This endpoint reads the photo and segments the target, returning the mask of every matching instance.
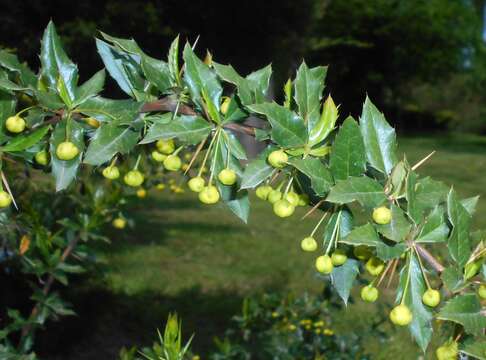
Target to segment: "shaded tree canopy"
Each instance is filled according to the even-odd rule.
[[[366,92],[387,111],[401,108],[416,87],[425,84],[435,87],[444,86],[445,79],[454,74],[470,74],[470,80],[453,82],[476,86],[473,92],[483,92],[486,65],[484,46],[482,39],[482,18],[483,0],[308,0],[296,1],[280,0],[258,1],[254,0],[234,2],[223,1],[159,0],[142,1],[138,0],[89,0],[70,2],[54,0],[30,1],[3,0],[0,18],[0,45],[14,49],[20,57],[35,65],[38,61],[37,46],[42,30],[50,18],[56,22],[70,54],[79,62],[82,74],[87,77],[101,67],[100,59],[91,55],[96,51],[93,39],[99,30],[121,37],[133,37],[149,54],[162,58],[171,40],[178,34],[192,42],[199,38],[196,51],[201,55],[208,49],[214,52],[215,59],[221,63],[232,63],[244,73],[268,64],[274,58],[276,96],[281,94],[279,88],[304,57],[311,65],[329,64],[327,88],[341,106],[341,113],[358,114]],[[108,90],[116,92],[116,86],[109,86]],[[457,94],[464,92],[458,88]]]

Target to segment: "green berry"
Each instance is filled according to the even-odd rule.
[[[331,259],[334,266],[339,266],[344,264],[347,260],[347,256],[345,252],[341,249],[336,249],[331,256]]]
[[[301,246],[302,250],[307,252],[311,252],[315,251],[318,247],[317,241],[314,239],[315,238],[310,236],[305,238],[301,241]]]
[[[134,187],[138,187],[142,184],[144,180],[144,176],[143,175],[140,171],[136,170],[130,170],[124,177],[124,182],[129,186]]]
[[[205,181],[202,177],[198,176],[197,177],[191,178],[188,182],[188,186],[191,191],[198,193],[202,191],[204,189],[205,185]]]
[[[79,150],[77,146],[73,143],[69,141],[65,141],[67,142],[62,142],[57,146],[56,151],[56,155],[60,160],[67,161],[74,159],[79,153]]]
[[[281,199],[281,200],[276,201],[273,205],[273,210],[276,215],[283,218],[291,216],[294,212],[296,207],[292,205],[289,201]]]
[[[317,258],[315,262],[315,266],[318,271],[325,274],[330,274],[333,270],[333,265],[331,259],[328,255],[322,255]]]
[[[179,156],[175,155],[168,155],[163,162],[164,168],[168,170],[169,171],[176,171],[180,170],[181,166],[182,166],[182,162]]]
[[[287,163],[288,159],[288,155],[282,150],[275,150],[269,154],[268,159],[269,164],[275,168],[283,168]]]
[[[362,299],[367,302],[374,302],[378,299],[379,293],[378,289],[375,287],[371,285],[367,285],[362,288],[360,294]]]
[[[395,325],[404,326],[408,325],[412,322],[413,318],[412,312],[410,310],[406,305],[402,304],[401,304],[392,309],[390,313],[390,319]]]
[[[224,185],[226,185],[230,186],[235,184],[237,179],[237,176],[235,171],[231,169],[227,168],[222,170],[221,170],[218,176],[219,181]]]

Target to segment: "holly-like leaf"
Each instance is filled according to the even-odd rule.
[[[479,339],[470,339],[464,343],[464,347],[461,349],[461,353],[468,355],[470,357],[481,360],[486,360],[486,339],[482,339],[478,338]]]
[[[403,211],[399,207],[395,205],[391,205],[392,218],[389,224],[381,225],[376,224],[376,227],[381,234],[387,238],[391,240],[397,242],[403,242],[410,231],[411,227],[411,223],[407,219]]]
[[[308,128],[310,135],[315,126],[319,126],[318,123],[320,116],[320,104],[324,87],[324,82],[328,68],[320,66],[309,69],[305,62],[303,61],[298,70],[294,82],[295,95],[294,96],[298,109],[299,115],[303,118],[305,123],[308,124]],[[313,136],[311,139],[318,136]]]
[[[74,121],[70,120],[71,122],[70,126],[71,130],[69,140],[75,144],[78,148],[80,153],[73,159],[68,161],[59,160],[55,154],[57,146],[62,142],[66,141],[66,121],[64,120],[57,125],[52,134],[50,144],[50,153],[54,155],[51,158],[52,170],[56,183],[56,191],[60,191],[67,188],[75,178],[80,164],[81,163],[82,153],[84,149],[84,138],[83,129],[81,125]]]
[[[20,81],[23,86],[29,87],[35,87],[37,83],[37,77],[31,69],[24,63],[20,63],[16,55],[10,53],[5,50],[0,49],[0,66],[5,68],[13,72],[16,72],[19,76]]]
[[[350,203],[357,200],[362,206],[369,208],[375,208],[385,203],[386,199],[382,185],[375,180],[365,176],[363,177],[350,177],[345,180],[339,180],[334,187],[332,187],[326,200],[333,203],[343,204]]]
[[[265,102],[268,94],[269,85],[272,72],[272,68],[270,64],[265,67],[255,71],[247,75],[246,78],[253,96],[253,103],[257,104]]]
[[[214,107],[218,113],[219,112],[222,92],[222,87],[215,73],[195,55],[190,45],[186,44],[184,48],[183,55],[185,63],[184,79],[190,91],[192,100],[199,104],[202,108],[205,101],[208,106]],[[206,99],[202,100],[205,93]]]
[[[467,210],[471,217],[472,216],[473,216],[475,212],[477,203],[478,203],[480,197],[479,196],[476,196],[472,197],[461,200],[461,203],[466,210]]]
[[[334,268],[333,272],[331,274],[331,279],[332,283],[338,294],[347,306],[348,299],[355,280],[359,272],[359,262],[354,259],[349,259],[342,265]]]
[[[448,266],[450,267],[445,268],[443,272],[440,275],[443,283],[446,289],[451,292],[455,292],[461,290],[466,284],[464,281],[464,277],[463,273],[460,268],[452,266]]]
[[[395,131],[387,122],[384,116],[371,101],[367,96],[366,98],[360,120],[360,127],[365,146],[366,154],[368,161],[373,168],[385,174],[389,174],[398,161],[396,153],[397,148]]]
[[[6,132],[5,127],[5,122],[7,118],[15,114],[16,100],[15,96],[2,91],[0,91],[0,143],[4,143],[3,142],[10,137]]]
[[[374,247],[380,244],[381,242],[378,234],[374,228],[371,224],[367,223],[367,224],[354,228],[347,236],[340,240],[343,244],[344,243],[355,246],[362,245]]]
[[[17,136],[11,140],[8,144],[2,147],[1,150],[5,152],[15,152],[22,151],[31,147],[36,144],[46,135],[50,128],[49,126],[44,126],[30,133]]]
[[[400,282],[402,285],[405,281],[406,276],[410,276],[408,291],[405,295],[404,303],[409,307],[413,315],[413,319],[409,327],[413,337],[422,350],[424,352],[425,352],[432,336],[433,331],[431,322],[432,318],[432,314],[430,310],[422,301],[422,297],[427,288],[424,279],[418,260],[415,256],[411,256],[409,264],[409,267],[404,268],[401,274]],[[402,292],[403,290],[403,286],[401,286]]]
[[[307,130],[302,118],[290,110],[275,103],[263,103],[250,106],[248,107],[254,112],[265,115],[268,119],[272,127],[271,135],[273,140],[282,147],[289,148],[303,146],[307,141]]]
[[[436,207],[428,216],[425,220],[423,224],[420,232],[415,242],[430,243],[446,241],[450,230],[448,226],[444,217],[443,209],[440,207]]]
[[[231,65],[224,65],[213,62],[214,68],[219,77],[228,82],[235,85],[237,87],[238,95],[243,105],[247,106],[253,104],[257,104],[265,102],[268,90],[269,82],[272,71],[270,64],[267,66],[250,74],[245,78],[238,74]]]
[[[245,169],[243,175],[241,185],[241,189],[254,188],[268,178],[274,169],[269,165],[265,159],[255,159],[248,164]]]
[[[339,115],[338,110],[330,95],[326,100],[323,105],[322,110],[321,116],[316,118],[312,117],[313,123],[308,123],[309,133],[309,138],[308,145],[312,147],[312,146],[316,145],[325,139],[334,129],[334,127]]]
[[[364,149],[364,145],[359,126],[355,120],[351,117],[348,117],[344,122],[334,140],[330,157],[330,169],[333,175],[336,180],[344,180],[351,176],[360,176],[366,171],[366,157]]]
[[[115,124],[105,124],[96,130],[96,131],[89,145],[84,159],[84,163],[97,166],[110,161],[117,153],[124,154],[128,153],[137,143],[139,136],[139,132],[135,131],[131,128],[126,126],[118,126]]]
[[[476,294],[470,294],[459,295],[450,299],[440,311],[437,317],[438,319],[451,321],[462,325],[467,333],[480,335],[486,327],[486,317],[481,311],[481,305]]]
[[[53,90],[59,88],[59,84],[66,93],[68,101],[74,101],[76,96],[76,87],[78,79],[78,70],[76,65],[69,59],[62,46],[60,38],[57,33],[54,25],[52,21],[50,21],[44,33],[41,44],[41,51],[40,58],[42,66],[41,73],[44,80],[47,81],[49,87]]]
[[[170,122],[166,124],[162,123],[154,123],[149,129],[145,137],[140,143],[144,144],[153,142],[159,139],[167,139],[176,138],[182,142],[189,144],[196,144],[203,140],[210,132],[212,127],[209,123],[199,116],[183,115],[182,116],[176,117]]]
[[[213,62],[214,68],[219,77],[228,82],[235,85],[238,91],[238,95],[243,105],[250,105],[256,103],[254,95],[250,87],[250,83],[243,77],[237,73],[235,69],[230,65],[224,65]]]
[[[470,240],[469,233],[471,220],[470,215],[458,199],[453,189],[452,188],[448,195],[447,204],[447,209],[449,221],[452,225],[452,229],[448,241],[448,247],[450,255],[459,266],[464,266],[468,260],[471,252],[470,245]]]
[[[332,185],[333,181],[331,174],[324,164],[320,159],[316,158],[308,158],[304,159],[298,158],[291,158],[289,161],[290,164],[296,168],[310,179],[312,188],[317,195],[323,195],[327,193]]]
[[[104,69],[99,71],[92,77],[78,88],[76,90],[75,101],[73,102],[73,106],[77,106],[81,104],[87,100],[97,95],[103,89],[106,75]]]
[[[425,177],[425,178],[418,180],[415,188],[416,198],[416,204],[418,215],[419,213],[421,217],[426,210],[432,209],[446,200],[449,190],[447,186],[442,182],[434,180],[429,177]]]
[[[246,152],[244,148],[241,144],[237,137],[231,132],[226,130],[224,130],[224,135],[225,145],[233,156],[240,160],[247,160]]]
[[[131,100],[117,100],[109,99],[98,96],[88,99],[78,110],[82,113],[92,117],[101,122],[106,122],[118,125],[131,125],[138,117],[142,104]]]
[[[376,247],[377,255],[381,260],[385,261],[389,261],[389,260],[398,258],[407,250],[407,246],[405,243],[401,243],[390,246],[384,243],[378,243]]]
[[[99,39],[96,39],[96,46],[105,66],[109,73],[115,80],[121,89],[128,95],[137,99],[141,98],[144,93],[144,81],[141,75],[142,71],[139,64],[130,56],[124,52],[119,50],[105,42]]]
[[[154,84],[161,93],[165,93],[167,90],[175,85],[172,81],[169,66],[166,62],[153,58],[147,55],[143,55],[141,62],[141,66],[146,78],[150,83]]]

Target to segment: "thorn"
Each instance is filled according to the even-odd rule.
[[[6,178],[3,171],[1,171],[1,177],[4,184],[7,190],[7,191],[12,199],[12,200],[17,211],[19,210],[18,206],[12,193]]]
[[[198,155],[202,149],[208,138],[208,135],[198,146],[189,163],[187,168],[184,173],[185,176],[191,168]]]
[[[321,204],[325,202],[325,200],[321,200],[311,208],[301,219],[302,220],[304,219],[314,212]]]
[[[414,171],[425,162],[432,156],[434,155],[436,151],[434,150],[428,155],[414,165],[411,169]]]

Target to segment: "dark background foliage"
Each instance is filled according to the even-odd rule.
[[[103,65],[97,56],[93,38],[100,30],[119,37],[134,37],[150,55],[163,58],[172,39],[178,34],[192,42],[200,35],[197,50],[201,56],[207,48],[213,52],[216,62],[231,63],[243,74],[272,62],[277,73],[274,79],[275,95],[279,97],[281,85],[304,57],[311,65],[329,64],[328,89],[341,107],[341,113],[358,115],[366,92],[382,107],[401,130],[434,130],[447,128],[481,132],[486,131],[484,100],[486,67],[483,33],[484,0],[319,0],[289,1],[285,0],[249,1],[133,0],[35,1],[2,0],[2,11],[0,15],[0,44],[13,50],[34,66],[38,61],[38,42],[48,19],[53,19],[58,27],[73,59],[79,63],[82,75],[88,77]],[[113,97],[118,93],[112,82],[108,89]]]

